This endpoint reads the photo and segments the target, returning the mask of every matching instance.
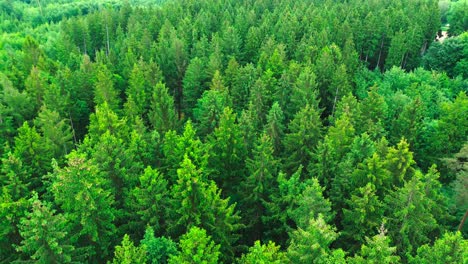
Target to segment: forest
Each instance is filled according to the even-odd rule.
[[[157,0],[0,0],[0,263],[171,263],[211,264],[216,263],[261,264],[284,263],[326,264],[389,263],[440,264],[468,262],[468,137],[468,0]]]

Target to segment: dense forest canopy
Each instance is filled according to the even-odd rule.
[[[468,211],[468,1],[402,0],[294,0],[169,0],[36,1],[0,0],[0,263],[23,262],[54,263],[463,263],[468,261],[467,224],[463,223]]]

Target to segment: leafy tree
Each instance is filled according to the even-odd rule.
[[[144,247],[136,247],[133,242],[127,234],[125,234],[122,241],[122,244],[115,247],[114,258],[112,263],[119,264],[142,264],[146,263],[146,251]]]
[[[466,18],[468,15],[468,11],[466,11],[468,8],[468,3],[466,0],[462,0],[460,1],[452,2],[449,10],[447,16],[450,26],[448,30],[449,35],[454,36],[461,34],[467,31],[468,29],[468,19]]]
[[[168,263],[191,263],[200,264],[204,263],[211,264],[217,264],[220,254],[219,250],[220,246],[215,244],[212,240],[210,236],[207,235],[205,230],[197,227],[192,227],[187,233],[182,236],[179,243],[180,251],[177,255],[170,255]]]
[[[287,258],[285,253],[280,251],[280,247],[275,245],[275,243],[271,241],[268,242],[268,244],[261,244],[260,241],[255,241],[254,245],[249,248],[249,252],[243,255],[239,262],[239,263],[252,264],[269,263],[278,264],[287,262]]]

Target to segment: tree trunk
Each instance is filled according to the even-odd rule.
[[[462,232],[461,231],[463,227],[467,217],[468,217],[468,210],[467,210],[464,215],[458,227],[458,231]]]

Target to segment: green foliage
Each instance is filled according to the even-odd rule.
[[[468,10],[467,12],[468,6],[468,2],[465,0],[461,0],[459,1],[453,2],[450,6],[447,16],[450,26],[448,30],[448,33],[452,36],[460,35],[468,30]]]
[[[122,244],[115,247],[114,258],[112,263],[117,264],[142,264],[146,263],[146,251],[144,247],[136,247],[127,234],[125,234],[122,241]]]
[[[33,193],[33,197],[29,200],[32,206],[32,211],[28,212],[25,217],[21,221],[19,226],[20,234],[24,238],[17,250],[30,256],[31,260],[38,263],[72,263],[72,253],[74,249],[69,243],[69,237],[67,231],[67,221],[62,214],[55,214],[55,210],[51,209],[47,202],[41,202],[38,197],[37,193]]]
[[[181,262],[222,263],[244,262],[319,263],[424,261],[432,248],[443,247],[434,241],[458,226],[466,210],[466,175],[465,171],[467,65],[466,0],[453,2],[429,0],[335,1],[218,1],[80,0],[40,1],[0,0],[0,191],[0,262],[31,261],[36,252],[28,243],[48,254],[68,258],[54,262],[106,263],[117,255],[116,262],[142,262],[142,254],[152,263]],[[198,236],[209,245],[208,236],[219,246],[208,246],[214,253],[197,251]],[[184,241],[187,232],[192,236],[183,257],[177,252],[175,241]],[[24,227],[33,224],[40,210],[51,221],[37,228]],[[450,37],[434,42],[441,20]],[[30,197],[35,191],[41,204],[34,212]],[[388,229],[388,237],[374,232],[383,222]],[[44,246],[50,237],[61,240],[49,248]],[[142,238],[146,227],[151,227],[138,247],[131,243]],[[61,246],[71,247],[60,256]],[[290,249],[285,254],[276,245]],[[52,231],[42,235],[42,227]]]
[[[288,126],[290,132],[285,135],[284,143],[285,145],[286,162],[285,167],[289,170],[293,171],[297,169],[300,164],[306,169],[312,159],[313,153],[322,135],[322,124],[320,118],[320,111],[312,105],[307,105],[298,112]]]
[[[113,207],[113,198],[111,193],[108,189],[109,184],[107,179],[102,176],[97,167],[87,160],[84,155],[73,151],[68,157],[67,167],[61,168],[54,168],[54,172],[52,176],[52,185],[50,189],[53,195],[55,203],[63,210],[65,217],[69,224],[70,232],[70,240],[73,246],[82,254],[91,258],[102,259],[109,255],[108,249],[115,237],[115,226],[113,222],[115,215],[115,211]]]
[[[188,232],[181,237],[179,244],[180,252],[176,255],[171,255],[168,262],[169,264],[184,263],[189,263],[200,264],[204,263],[209,264],[217,264],[220,254],[219,250],[220,246],[215,244],[212,240],[210,236],[207,235],[205,230],[197,227],[192,227]]]
[[[216,71],[214,75],[210,86],[210,90],[205,91],[202,96],[197,102],[197,106],[193,109],[195,118],[198,122],[198,130],[201,135],[206,135],[212,133],[214,129],[218,126],[220,118],[222,114],[225,107],[229,107],[231,105],[229,96],[227,88],[223,84],[219,71]]]
[[[163,237],[154,237],[154,230],[150,227],[146,227],[145,234],[143,240],[141,240],[141,247],[145,247],[148,263],[159,264],[159,263],[163,264],[168,263],[168,258],[172,255],[177,255],[178,251],[177,250],[177,244],[169,238]]]
[[[264,133],[258,140],[258,142],[253,152],[253,159],[247,159],[246,164],[249,174],[245,180],[241,183],[241,188],[244,199],[240,202],[243,209],[244,217],[244,221],[249,230],[248,233],[250,238],[254,241],[262,238],[263,227],[261,220],[262,217],[265,213],[265,203],[268,202],[271,195],[275,190],[274,180],[277,173],[278,161],[273,155],[273,146],[270,137]]]
[[[168,131],[176,128],[177,120],[176,114],[175,110],[173,97],[169,93],[167,87],[162,83],[157,83],[153,90],[152,99],[150,106],[149,116],[149,120],[151,124],[156,131],[162,135]]]
[[[390,240],[385,234],[386,231],[382,225],[379,231],[379,234],[374,236],[371,238],[366,237],[366,244],[362,245],[359,255],[357,255],[353,258],[348,258],[348,263],[367,263],[378,264],[383,263],[387,264],[394,263],[399,263],[400,259],[398,256],[394,255],[396,251],[396,248],[390,246]]]
[[[241,226],[239,222],[240,218],[235,210],[236,204],[229,204],[229,199],[221,199],[221,192],[213,181],[210,181],[202,177],[200,170],[196,167],[189,158],[185,155],[184,159],[180,165],[180,169],[177,170],[178,178],[177,183],[173,185],[171,192],[171,211],[169,212],[170,226],[169,230],[175,235],[180,235],[187,231],[190,227],[197,226],[201,227],[208,231],[212,236],[214,241],[221,246],[221,252],[223,252],[223,258],[230,258],[233,254],[233,247],[238,238],[237,233]]]
[[[409,263],[419,263],[423,264],[430,263],[463,263],[468,257],[468,247],[466,239],[463,238],[460,232],[454,233],[446,233],[435,241],[434,245],[431,246],[427,244],[422,246],[418,248],[416,257],[409,257]]]
[[[259,241],[255,241],[254,245],[249,248],[249,252],[243,255],[239,262],[243,264],[265,264],[270,263],[275,264],[279,264],[287,262],[287,258],[285,253],[280,251],[280,247],[276,246],[274,242],[269,241],[267,245],[263,244],[263,246]]]
[[[331,254],[331,250],[329,248],[330,244],[337,238],[338,234],[336,233],[334,228],[326,224],[321,213],[316,219],[312,218],[305,229],[299,228],[291,233],[291,241],[287,251],[287,255],[290,261],[294,263],[319,263],[324,260],[327,256]]]
[[[238,191],[236,187],[238,186],[246,173],[245,166],[245,161],[247,153],[246,147],[242,136],[242,132],[239,126],[236,122],[236,117],[231,108],[225,108],[220,118],[219,124],[212,134],[207,138],[210,146],[210,156],[208,160],[211,173],[211,176],[223,190],[225,195],[232,195]]]
[[[160,230],[164,225],[164,221],[163,221],[167,206],[168,206],[169,192],[167,184],[168,184],[164,177],[158,170],[147,167],[144,172],[139,178],[139,184],[133,189],[131,193],[134,199],[129,200],[133,202],[130,206],[140,217],[141,221],[138,221],[138,226],[150,225],[157,230]]]

